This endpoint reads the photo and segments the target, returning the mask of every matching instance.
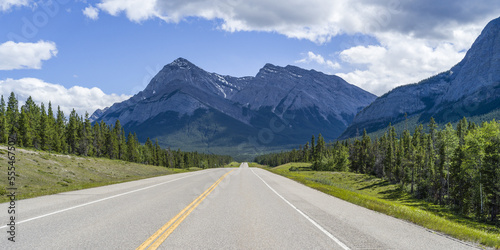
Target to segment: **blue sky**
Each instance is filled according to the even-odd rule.
[[[308,1],[222,0],[203,1],[163,0],[100,0],[96,1],[68,0],[0,0],[0,94],[5,96],[14,90],[22,100],[31,95],[36,101],[60,105],[67,114],[73,107],[81,114],[105,107],[127,98],[145,88],[150,79],[165,65],[179,57],[184,57],[207,71],[236,76],[255,75],[266,62],[281,66],[292,65],[338,75],[349,82],[375,94],[380,95],[399,85],[413,83],[445,70],[459,62],[487,22],[500,15],[500,0],[465,1],[397,0],[391,1],[373,0],[312,0]]]

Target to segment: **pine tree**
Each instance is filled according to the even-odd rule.
[[[119,159],[124,160],[125,160],[128,158],[127,155],[127,140],[125,136],[125,131],[122,127],[119,139]]]
[[[30,95],[27,100],[24,106],[26,110],[28,117],[28,125],[30,128],[28,131],[27,139],[28,137],[30,141],[26,143],[31,147],[32,146],[36,148],[40,148],[40,143],[41,139],[38,132],[40,128],[39,129],[40,123],[40,113],[41,115],[40,109],[33,100]]]
[[[115,130],[109,126],[106,126],[105,141],[106,152],[107,156],[111,159],[117,159],[119,153],[118,136]]]
[[[74,154],[77,152],[79,138],[78,137],[78,116],[75,110],[73,109],[69,117],[69,121],[66,127],[66,138],[69,148],[69,153]]]
[[[481,169],[481,173],[484,178],[482,180],[484,184],[484,189],[486,204],[489,208],[490,220],[493,222],[497,221],[498,215],[500,212],[500,131],[496,137],[490,138],[485,149],[484,167]]]
[[[465,117],[463,119],[458,122],[456,132],[457,130],[457,135],[459,139],[459,144],[462,145],[463,145],[465,140],[465,136],[467,132],[467,121]]]
[[[93,134],[93,130],[89,117],[89,115],[86,111],[84,122],[80,132],[79,141],[78,151],[80,155],[88,156],[92,156],[93,154],[93,138],[94,138]]]
[[[6,105],[2,94],[0,101],[0,143],[6,143],[8,134],[7,132],[8,130],[6,120]]]
[[[366,173],[372,168],[370,165],[370,159],[371,139],[364,128],[363,132],[362,139],[360,147],[360,155],[359,159],[360,163],[360,172],[362,173]]]
[[[135,162],[139,162],[140,159],[138,149],[139,144],[137,140],[137,136],[135,134],[129,133],[127,139],[127,151],[128,161]]]
[[[188,152],[183,152],[182,155],[183,153],[183,157],[184,167],[187,168],[191,167],[192,165],[190,156]],[[216,165],[218,165],[217,162]]]
[[[60,108],[58,105],[57,116],[55,122],[54,139],[53,143],[53,147],[54,151],[59,152],[67,152],[67,145],[65,133],[66,128],[65,130],[66,119],[63,110],[62,112]]]
[[[468,201],[472,195],[471,191],[472,187],[472,182],[473,176],[471,176],[472,171],[467,167],[466,158],[465,145],[459,145],[456,149],[450,165],[450,202],[461,214],[468,215],[471,205]]]
[[[315,161],[315,156],[316,156],[315,152],[316,146],[315,141],[315,137],[316,136],[312,135],[310,149],[310,156],[312,161]]]
[[[423,125],[418,125],[420,126],[416,127],[412,137],[412,150],[414,154],[413,160],[413,164],[411,170],[411,192],[413,195],[414,191],[415,185],[418,187],[422,182],[421,178],[422,176],[422,170],[424,166],[424,162],[425,156],[424,148],[421,142],[425,139],[422,134],[423,130]]]
[[[160,166],[164,165],[163,152],[163,151],[160,146],[158,142],[158,139],[155,139],[155,146],[154,144],[155,150],[155,161],[156,165]]]
[[[24,105],[22,108],[21,106],[21,112],[19,117],[18,126],[18,144],[25,147],[31,147],[32,145],[31,129],[28,112],[27,113],[26,109]]]
[[[41,105],[41,109],[40,122],[37,133],[39,135],[37,135],[40,139],[40,149],[45,150],[49,149],[48,148],[47,146],[48,138],[48,118],[46,113],[45,106],[42,102]]]
[[[392,174],[394,170],[394,161],[395,163],[394,154],[394,147],[392,142],[391,141],[391,137],[387,137],[385,133],[382,138],[386,138],[384,148],[385,156],[383,162],[384,167],[381,175],[382,177],[386,177],[390,180],[394,180],[393,174]]]
[[[8,134],[11,135],[17,135],[19,127],[18,120],[19,120],[19,116],[18,101],[15,96],[14,92],[11,92],[8,102],[7,106],[6,115],[6,122],[7,126],[6,126]]]
[[[303,156],[304,162],[309,162],[310,160],[310,149],[309,142],[308,142],[304,145],[303,152]]]
[[[49,104],[47,112],[47,121],[46,136],[47,140],[46,142],[46,146],[50,152],[54,149],[56,133],[56,122],[52,108],[51,102],[49,100]]]
[[[153,144],[150,138],[148,137],[144,145],[143,160],[144,163],[147,164],[153,164]],[[180,150],[179,151],[180,153]]]
[[[179,168],[183,168],[185,167],[184,162],[184,158],[182,153],[179,148],[175,155],[176,161],[176,167]],[[211,161],[209,167],[211,168],[215,166],[215,162],[214,164],[213,161]]]
[[[428,123],[429,133],[430,134],[433,145],[435,145],[436,133],[437,124],[436,123],[433,117],[431,117],[430,120],[429,125]]]

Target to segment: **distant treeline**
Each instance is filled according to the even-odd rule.
[[[500,211],[500,123],[493,121],[483,123],[479,126],[463,118],[454,129],[449,123],[442,130],[438,130],[435,122],[432,117],[425,133],[423,125],[418,126],[412,135],[406,128],[401,135],[396,134],[395,128],[390,125],[382,137],[371,139],[364,130],[362,137],[354,140],[338,141],[330,146],[325,146],[325,142],[320,133],[316,143],[313,135],[311,142],[291,151],[264,155],[258,157],[254,160],[261,164],[275,166],[291,162],[312,162],[312,170],[325,171],[347,171],[370,174],[383,178],[393,183],[399,183],[403,189],[407,191],[417,198],[423,199],[451,207],[461,214],[473,217],[479,220],[489,220],[498,223],[498,215]]]
[[[0,143],[7,143],[8,135],[15,135],[17,139],[17,145],[24,147],[30,147],[51,152],[73,154],[84,156],[102,157],[146,164],[177,168],[184,168],[193,167],[208,168],[222,166],[232,161],[232,157],[192,152],[182,152],[178,150],[163,149],[158,145],[158,141],[153,142],[148,138],[144,145],[140,144],[135,133],[128,133],[127,137],[118,119],[114,125],[108,125],[103,122],[92,124],[86,112],[85,118],[79,116],[74,109],[69,116],[68,121],[59,106],[55,115],[50,102],[47,109],[43,103],[39,106],[29,97],[25,104],[19,109],[17,100],[14,93],[11,93],[6,106],[3,95],[0,100]]]

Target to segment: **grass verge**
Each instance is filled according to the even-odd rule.
[[[307,171],[311,164],[307,163],[291,163],[273,168],[265,167],[254,163],[249,166],[254,167],[261,167],[275,173],[294,180],[323,192],[355,204],[398,218],[403,219],[422,226],[451,236],[458,239],[475,243],[481,244],[485,246],[500,249],[500,228],[495,226],[481,223],[462,217],[453,214],[446,208],[427,202],[413,198],[405,192],[401,191],[398,185],[391,184],[384,180],[369,175],[341,172],[333,172]],[[291,168],[296,171],[290,171]]]
[[[41,151],[34,151],[15,148],[16,160],[15,165],[16,169],[15,182],[17,188],[16,193],[16,199],[23,199],[46,195],[107,185],[153,177],[183,172],[200,170],[200,168],[178,169],[171,169],[163,167],[140,164],[117,160],[113,160],[101,158],[83,157],[68,155],[51,154]],[[9,201],[6,188],[8,184],[7,176],[8,168],[7,151],[5,147],[0,147],[0,203]]]
[[[230,163],[229,164],[224,167],[226,168],[237,168],[242,164],[238,162],[232,162]]]

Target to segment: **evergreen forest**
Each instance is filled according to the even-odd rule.
[[[193,167],[206,168],[221,167],[232,161],[232,157],[192,152],[183,152],[179,149],[175,150],[165,149],[160,147],[157,140],[153,141],[148,138],[144,144],[140,144],[135,133],[130,132],[126,135],[125,131],[122,127],[118,119],[114,125],[109,125],[102,122],[91,123],[88,113],[83,117],[78,115],[74,108],[67,118],[58,105],[56,112],[49,101],[47,108],[43,103],[39,106],[29,97],[24,105],[19,108],[19,103],[15,94],[11,93],[6,103],[2,95],[0,101],[0,144],[6,144],[10,141],[15,141],[17,146],[56,153],[95,157],[100,157],[173,168],[186,168]]]
[[[395,128],[389,124],[388,128],[380,138],[371,138],[367,135],[366,131],[355,139],[340,141],[327,145],[321,134],[316,138],[312,136],[311,142],[287,152],[273,153],[259,156],[254,160],[263,165],[276,166],[291,162],[310,162],[312,170],[319,171],[347,171],[372,175],[383,178],[392,183],[399,184],[401,189],[409,193],[416,198],[433,202],[444,206],[448,206],[459,214],[481,221],[489,221],[498,225],[500,209],[500,124],[495,120],[478,125],[463,118],[455,127],[448,123],[443,129],[437,129],[436,121],[432,118],[427,126],[420,125],[411,133],[407,128],[401,134],[397,134]],[[291,167],[290,172],[299,170]]]

